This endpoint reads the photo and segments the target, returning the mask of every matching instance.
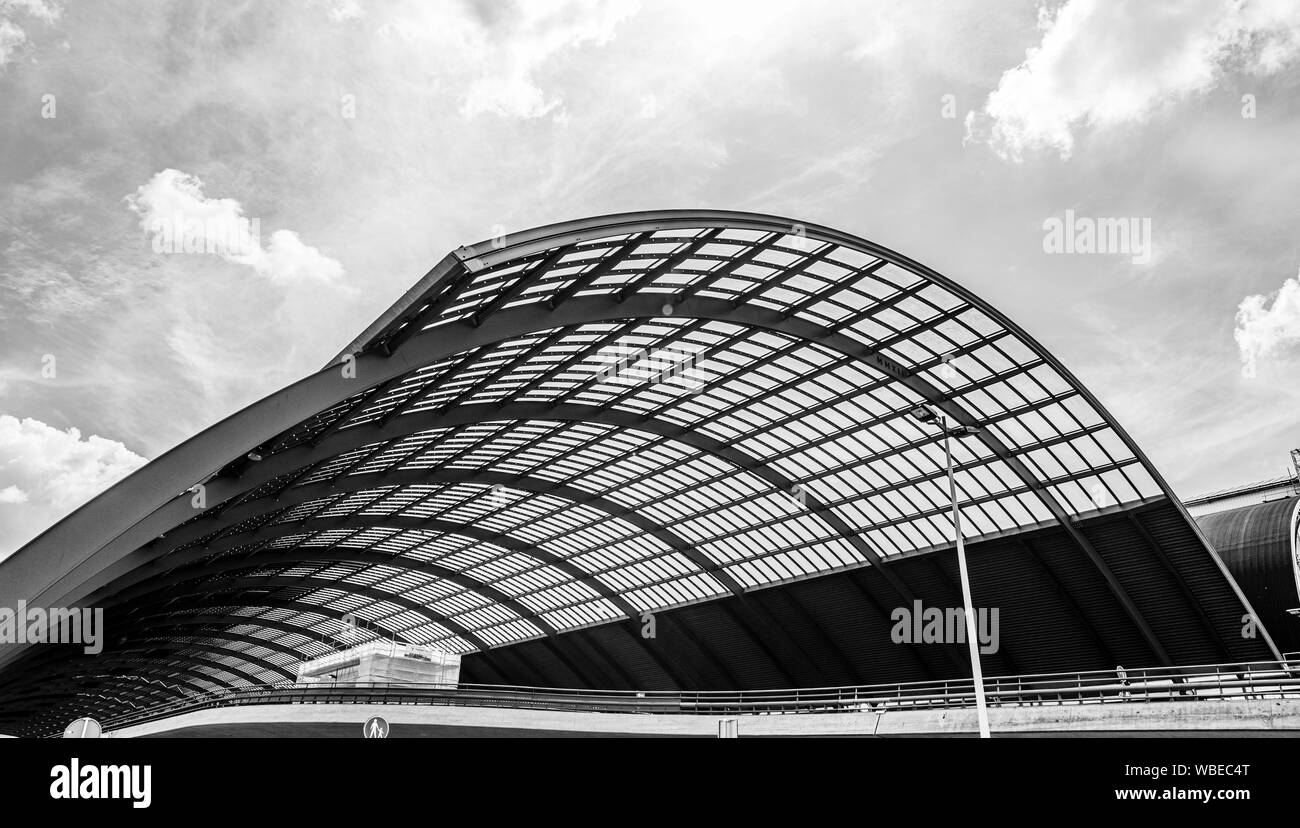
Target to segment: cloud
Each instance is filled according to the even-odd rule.
[[[356,0],[335,0],[331,3],[328,15],[331,21],[336,22],[342,22],[363,17],[365,13]]]
[[[20,49],[28,40],[25,30],[9,16],[17,11],[41,20],[47,24],[52,24],[59,17],[60,9],[56,5],[38,0],[0,0],[0,69],[12,62]]]
[[[1100,128],[1143,120],[1162,107],[1213,88],[1229,72],[1270,75],[1293,63],[1300,54],[1300,4],[1285,0],[1244,3],[1239,0],[1189,0],[1177,3],[1104,3],[1099,0],[1071,0],[1052,14],[1045,6],[1039,10],[1040,44],[1028,50],[1024,62],[1003,74],[997,89],[989,95],[982,112],[966,115],[966,140],[988,142],[1002,158],[1018,161],[1031,149],[1055,149],[1063,159],[1070,156],[1079,127]]]
[[[14,485],[10,485],[0,490],[0,504],[20,504],[28,501],[29,496],[26,492]]]
[[[54,23],[59,17],[62,10],[57,4],[40,0],[0,0],[0,11],[5,13],[20,11],[37,18],[48,24]]]
[[[33,418],[18,419],[9,415],[0,415],[0,558],[11,552],[68,513],[145,463],[145,459],[126,448],[122,443],[93,435],[84,439],[77,428],[61,430]]]
[[[1258,295],[1248,296],[1241,301],[1236,316],[1234,335],[1240,354],[1243,376],[1254,377],[1262,359],[1286,347],[1300,342],[1300,278],[1288,278],[1281,288],[1271,295],[1272,304],[1268,307],[1269,297]]]
[[[152,234],[155,252],[212,253],[230,262],[249,266],[275,284],[295,284],[310,281],[338,282],[344,275],[344,268],[338,261],[324,255],[316,248],[303,243],[295,232],[283,229],[275,231],[266,247],[261,246],[260,219],[247,219],[239,202],[229,198],[210,198],[204,195],[202,182],[196,177],[174,169],[164,169],[126,198],[129,207],[140,216],[140,227]]]
[[[529,0],[517,4],[511,13],[495,17],[477,30],[475,52],[481,56],[484,67],[494,67],[471,83],[461,103],[460,112],[465,117],[488,113],[517,118],[539,118],[563,105],[558,97],[549,97],[538,86],[533,76],[556,55],[586,43],[604,44],[612,40],[618,24],[637,10],[637,4],[628,0]]]
[[[26,40],[26,35],[23,29],[7,19],[0,19],[0,68],[13,61],[15,54]]]

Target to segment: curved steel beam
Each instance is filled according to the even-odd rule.
[[[290,577],[277,575],[273,576],[240,578],[210,582],[178,591],[161,597],[165,602],[192,595],[207,595],[223,593],[233,590],[253,588],[299,588],[311,591],[330,590],[365,596],[376,601],[386,602],[421,616],[430,622],[441,626],[483,651],[491,648],[470,630],[459,623],[401,595],[380,590],[370,586],[351,584],[343,581],[314,577]]]
[[[222,664],[186,651],[191,650],[233,658],[239,661],[292,679],[296,675],[283,668],[250,653],[243,652],[212,644],[173,641],[169,642],[151,642],[116,650],[111,653],[94,656],[84,655],[53,665],[60,669],[75,668],[85,664],[93,664],[96,668],[125,663],[130,664],[155,663],[162,653],[184,653],[182,657],[220,669],[251,684],[262,684],[262,680],[238,666]],[[16,689],[42,681],[39,675],[11,686]]]
[[[500,673],[499,669],[486,649],[486,645],[474,636],[462,634],[463,627],[407,599],[367,587],[360,587],[342,582],[320,579],[284,578],[262,578],[220,582],[220,589],[215,583],[205,584],[205,588],[193,592],[163,596],[153,602],[131,607],[132,619],[144,619],[154,617],[171,618],[182,615],[185,611],[210,606],[228,606],[230,601],[217,601],[213,596],[240,587],[294,586],[345,591],[365,595],[377,601],[386,601],[421,615],[432,622],[443,626],[479,648],[488,668]],[[250,596],[244,596],[245,605],[284,609],[341,620],[346,613],[291,599],[275,599],[267,594],[254,595],[255,603],[247,603]],[[184,606],[167,609],[178,598],[190,595],[202,595],[207,597],[207,601],[187,602]],[[29,649],[23,653],[22,666],[30,665],[33,651]],[[257,619],[250,617],[244,623],[257,625]]]
[[[421,530],[461,536],[476,541],[489,543],[536,560],[561,571],[592,589],[630,618],[639,617],[639,612],[626,599],[595,576],[580,569],[563,557],[508,535],[499,534],[471,524],[464,524],[436,518],[425,519],[406,516],[357,515],[331,518],[312,517],[301,521],[269,524],[248,532],[223,536],[209,544],[189,548],[154,560],[152,565],[136,570],[88,598],[88,603],[98,606],[121,602],[130,588],[142,582],[166,576],[172,572],[199,562],[217,553],[245,544],[274,540],[288,535],[348,528],[385,528]],[[390,560],[400,563],[410,559],[390,556]],[[279,550],[283,556],[290,554],[290,550]]]
[[[494,473],[463,471],[428,472],[423,470],[390,473],[377,480],[365,480],[370,476],[357,475],[340,485],[321,483],[298,487],[280,497],[278,505],[283,508],[312,500],[324,494],[337,494],[405,482],[444,483],[481,482],[485,484],[504,483],[516,488],[574,500],[628,520],[701,568],[708,567],[708,571],[737,597],[741,597],[740,613],[733,618],[760,649],[767,647],[766,641],[785,641],[787,650],[802,668],[806,676],[815,677],[821,675],[797,645],[788,638],[788,634],[755,603],[742,599],[743,588],[718,565],[669,530],[638,513],[587,493],[547,481]],[[218,521],[234,527],[244,520],[243,510],[251,510],[255,504],[242,504],[220,514]],[[772,662],[785,671],[784,660],[769,652]],[[348,585],[332,581],[327,583],[340,589]],[[477,639],[461,635],[472,643]],[[786,675],[793,681],[795,676],[786,671]],[[477,645],[481,651],[489,648]],[[304,557],[312,557],[309,551]]]
[[[153,618],[165,619],[163,623],[171,623],[176,619],[193,617],[187,610],[211,606],[224,607],[231,602],[218,600],[215,596],[226,590],[211,588],[196,593],[205,596],[206,600],[197,602],[189,602],[183,607],[171,606],[177,596],[167,596],[131,607],[130,624],[146,623]],[[284,609],[306,615],[314,615],[342,622],[347,613],[321,606],[291,599],[274,599],[264,593],[254,596],[256,603],[248,605],[262,606],[272,609]],[[49,673],[51,669],[61,669],[62,662],[45,664],[41,658],[32,659],[33,650],[28,649],[21,664],[24,676],[33,674],[42,675]],[[239,616],[244,624],[258,625],[263,621],[252,617]],[[339,589],[339,581],[322,581],[326,586],[321,588]],[[431,613],[418,609],[416,611],[428,618]],[[497,669],[485,652],[491,669]],[[399,604],[411,602],[399,598]],[[229,587],[236,590],[240,586],[236,584]],[[307,634],[305,628],[301,632]]]
[[[126,692],[130,686],[151,687],[159,693],[170,693],[179,698],[186,697],[178,686],[182,684],[198,695],[207,695],[224,684],[206,674],[171,666],[146,663],[140,665],[130,673],[124,673],[118,676],[106,675],[96,677],[103,682],[103,686],[70,693],[57,693],[53,691],[84,686],[84,676],[60,676],[41,684],[39,690],[16,695],[5,694],[1,696],[7,711],[15,704],[30,699],[38,701],[56,696],[60,697],[43,706],[43,711],[40,715],[51,715],[63,705],[72,704],[86,693],[97,692]],[[196,682],[201,679],[209,682],[210,686],[205,686]],[[122,680],[131,680],[131,685],[123,685]],[[151,680],[149,676],[160,676]]]
[[[325,494],[338,494],[409,482],[432,483],[481,483],[485,485],[501,484],[522,490],[550,495],[586,505],[627,521],[694,564],[702,572],[706,572],[735,597],[739,598],[743,615],[736,617],[737,622],[761,650],[765,640],[785,640],[793,658],[806,668],[809,675],[819,674],[798,646],[789,641],[788,636],[758,605],[744,599],[744,588],[718,564],[667,528],[636,511],[583,491],[549,481],[499,473],[465,470],[409,470],[385,473],[372,480],[363,480],[370,475],[357,475],[338,483],[319,483],[300,486],[282,494],[278,502],[283,507],[313,500]],[[229,526],[236,525],[246,517],[244,511],[253,511],[254,504],[241,504],[222,513],[217,520]],[[773,656],[773,660],[784,668],[782,660]]]
[[[71,659],[60,661],[57,666],[61,668],[69,666],[79,668],[84,665],[97,667],[115,663],[123,659],[151,657],[140,653],[179,651],[193,648],[240,660],[250,666],[292,678],[295,676],[283,668],[255,654],[235,650],[216,644],[202,644],[194,642],[170,641],[154,641],[145,639],[95,655],[80,654]],[[248,673],[239,672],[240,675],[253,682],[260,681]],[[266,648],[273,651],[273,647]]]
[[[303,638],[311,642],[324,643],[324,635],[312,633],[309,629],[273,619],[263,618],[251,619],[247,616],[224,613],[195,614],[168,616],[167,629],[191,626],[217,626],[222,628],[244,626],[257,627]],[[340,639],[335,639],[337,647],[347,647],[352,645]],[[134,623],[148,623],[146,619],[137,619]],[[200,636],[208,633],[193,633]],[[304,654],[307,658],[311,658],[310,654]]]
[[[189,672],[179,667],[166,666],[155,664],[141,664],[140,669],[132,671],[141,675],[158,675],[189,687],[199,693],[208,693],[212,689],[195,683],[197,679],[207,680],[214,686],[220,686],[221,682],[214,680],[206,673]],[[120,676],[114,676],[110,674],[92,674],[85,676],[74,674],[55,677],[42,683],[42,696],[45,688],[61,687],[66,684],[75,686],[89,678],[115,682],[130,675],[126,673]],[[0,698],[7,704],[14,697],[9,693],[7,684],[5,688],[0,688]],[[30,683],[24,682],[21,686],[26,687]]]
[[[251,567],[312,561],[353,563],[388,566],[422,573],[445,579],[513,611],[519,619],[529,622],[548,636],[558,632],[536,612],[497,588],[456,570],[430,562],[372,551],[343,547],[325,548],[299,547],[294,553],[287,550],[269,550],[246,556],[221,558],[201,565],[165,570],[152,578],[113,596],[106,608],[125,603],[152,592],[164,592],[182,582]]]
[[[105,656],[134,652],[158,647],[151,644],[162,633],[164,628],[150,627],[147,635],[130,641],[130,646],[119,646],[96,655],[81,654],[60,660],[55,653],[41,660],[32,659],[25,663],[25,672],[33,681],[37,680],[41,668],[74,669],[83,663],[100,664]],[[227,641],[246,643],[302,661],[306,656],[294,649],[277,642],[222,630],[188,634],[188,637],[214,638]],[[226,650],[225,654],[235,656],[262,669],[283,674],[288,678],[295,677],[283,668],[250,653],[246,654],[233,650]],[[115,628],[115,638],[128,637],[144,623],[138,620],[131,624]],[[202,649],[215,649],[206,645],[193,642],[167,642],[178,644],[186,644]],[[186,632],[172,634],[186,636]]]
[[[296,423],[318,412],[316,394],[302,387],[304,383],[338,389],[335,403],[365,388],[346,386],[341,371],[326,371],[285,389],[212,428],[185,444],[219,442],[224,448],[209,455],[223,460],[181,466],[187,456],[164,455],[124,481],[134,484],[137,476],[156,468],[159,475],[165,467],[173,472],[168,484],[173,488],[161,507],[122,531],[43,591],[41,600],[58,595],[61,604],[85,594],[84,584],[93,589],[149,557],[131,553],[196,515],[188,488],[198,482],[190,477],[199,469],[215,470],[243,451],[252,440],[256,445],[275,436],[258,427],[254,409],[267,416],[291,409],[302,415]],[[467,324],[460,331],[438,330],[437,335],[412,337],[401,353],[389,358],[358,356],[356,377],[364,377],[367,388],[469,348],[543,329],[613,319],[654,317],[662,314],[662,299],[643,295],[620,303],[603,296],[574,299],[551,312],[535,306],[522,306],[497,313],[495,325],[476,328]],[[799,322],[843,344],[859,358],[867,348],[854,341],[798,319],[783,319],[779,313],[733,308],[728,301],[695,299],[691,315],[781,330]],[[240,479],[215,478],[206,482],[208,502],[221,503],[270,478],[254,464]],[[41,536],[11,558],[16,580],[24,577],[22,562],[28,560],[27,550],[49,546],[56,538]],[[83,522],[80,510],[49,531],[62,536],[64,524]],[[106,570],[90,558],[124,564]],[[121,520],[119,515],[98,530],[89,536],[97,536]],[[149,481],[141,480],[139,494],[147,501]],[[98,513],[100,497],[83,507]],[[104,494],[115,493],[122,483]]]
[[[283,474],[299,472],[324,459],[376,442],[402,439],[415,432],[491,422],[516,420],[594,423],[651,434],[689,446],[754,475],[778,491],[791,492],[797,483],[774,468],[719,440],[675,424],[621,410],[613,410],[584,405],[553,405],[534,403],[515,403],[502,406],[462,406],[448,413],[408,415],[382,427],[356,427],[339,433],[304,452],[291,450],[267,459],[259,477],[268,475],[273,479]],[[810,492],[804,491],[802,509],[823,523],[873,565],[881,565],[886,559],[832,509]],[[166,548],[174,549],[185,541],[199,537],[206,524],[202,519],[167,538]],[[882,567],[882,575],[908,605],[914,599],[910,589],[894,572]]]
[[[632,525],[692,562],[700,572],[710,574],[718,583],[721,591],[739,594],[744,588],[714,561],[698,551],[684,539],[636,510],[590,492],[549,480],[489,471],[457,469],[394,470],[383,474],[352,475],[340,481],[329,481],[297,486],[280,494],[274,502],[277,508],[284,508],[343,493],[350,493],[406,484],[480,484],[487,487],[498,484],[523,491],[550,496],[586,506]],[[205,520],[201,528],[197,523],[181,528],[164,539],[168,550],[199,540],[220,529],[231,528],[265,511],[262,501],[250,501],[232,506]]]

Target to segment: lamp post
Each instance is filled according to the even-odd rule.
[[[966,636],[971,662],[979,728],[981,738],[991,738],[983,684],[976,621],[972,597],[956,490],[953,458],[950,441],[952,437],[961,437],[979,433],[980,429],[974,426],[959,425],[949,426],[947,416],[924,405],[919,405],[909,412],[915,419],[923,424],[936,423],[942,430],[956,547],[964,605]]]

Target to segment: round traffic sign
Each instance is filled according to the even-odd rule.
[[[374,716],[367,720],[363,729],[363,736],[366,738],[388,738],[390,726],[384,717]]]
[[[64,738],[100,738],[102,735],[102,726],[95,720],[88,717],[83,717],[74,721],[68,725],[63,734]]]

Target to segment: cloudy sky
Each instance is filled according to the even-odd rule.
[[[981,294],[1055,352],[1101,399],[1184,496],[1282,474],[1300,438],[1300,152],[1300,5],[1291,0],[1143,2],[793,3],[621,0],[122,2],[0,0],[0,557],[13,550],[114,480],[213,422],[321,366],[450,249],[500,233],[570,218],[639,209],[707,207],[772,213],[847,230],[915,257]],[[1051,252],[1050,227],[1084,219],[1131,219],[1151,232],[1121,251]],[[179,211],[232,229],[200,252],[173,254],[161,228]]]

